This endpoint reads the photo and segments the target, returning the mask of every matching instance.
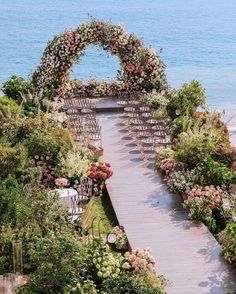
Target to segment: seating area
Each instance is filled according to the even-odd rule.
[[[96,113],[94,105],[90,99],[81,97],[79,100],[77,96],[73,96],[72,98],[65,99],[64,108],[66,110],[67,120],[67,125],[70,131],[75,135],[75,142],[81,146],[87,146],[90,144],[97,148],[101,147],[101,128],[97,119],[96,118]]]
[[[137,145],[142,154],[144,159],[149,159],[150,157],[154,157],[156,149],[169,148],[171,147],[171,139],[169,133],[167,124],[168,118],[163,118],[157,117],[153,114],[153,110],[149,107],[142,104],[139,99],[141,93],[122,93],[118,99],[117,104],[125,106],[124,108],[124,112],[120,114],[120,117],[124,119],[124,123],[127,127],[129,133],[133,140]]]

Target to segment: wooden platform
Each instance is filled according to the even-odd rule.
[[[127,235],[132,248],[151,248],[153,254],[157,261],[156,268],[157,272],[169,279],[172,284],[167,287],[167,293],[172,294],[226,294],[229,289],[232,294],[236,287],[236,271],[224,261],[220,254],[220,246],[212,235],[203,224],[186,220],[187,213],[182,207],[180,197],[167,191],[159,175],[154,172],[152,163],[144,163],[139,153],[122,123],[118,113],[99,113],[98,118],[101,125],[104,150],[104,159],[111,163],[114,173],[108,184],[109,194],[120,224],[124,226]]]

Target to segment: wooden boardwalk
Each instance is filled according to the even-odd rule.
[[[152,249],[152,253],[157,261],[156,269],[159,275],[164,275],[171,283],[167,288],[168,294],[226,294],[229,289],[232,294],[236,287],[236,271],[228,264],[223,259],[220,255],[220,249],[219,245],[203,224],[186,220],[186,211],[182,208],[180,197],[167,191],[159,176],[155,173],[152,166],[144,163],[140,157],[140,155],[122,123],[118,113],[102,113],[98,114],[99,122],[102,127],[102,137],[104,149],[104,159],[111,163],[114,173],[108,184],[108,190],[120,224],[124,226],[127,235],[132,248],[144,248],[148,247]]]

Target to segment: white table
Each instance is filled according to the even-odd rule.
[[[67,189],[56,189],[49,192],[52,193],[58,193],[59,195],[60,201],[63,205],[64,206],[69,209],[72,209],[73,205],[73,201],[77,199],[78,197],[78,193],[75,189],[69,188]]]

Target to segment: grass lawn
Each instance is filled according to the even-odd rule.
[[[106,234],[110,232],[114,226],[118,225],[118,222],[113,208],[110,201],[108,194],[107,195],[106,191],[102,197],[93,197],[88,204],[82,218],[82,225],[83,229],[88,230],[89,233],[92,233],[92,223],[94,219],[94,233],[97,237],[99,232],[98,227],[98,222],[101,218],[102,220],[100,223],[100,228],[101,234]]]

